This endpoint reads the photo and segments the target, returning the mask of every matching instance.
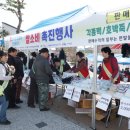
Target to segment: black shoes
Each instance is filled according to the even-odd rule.
[[[23,101],[19,99],[17,99],[16,102],[16,104],[23,103]]]
[[[0,121],[0,125],[10,125],[12,123],[8,120],[4,121]]]
[[[28,105],[28,107],[35,108],[35,105]]]
[[[19,109],[20,107],[16,105],[12,106],[8,106],[9,109]]]
[[[47,107],[44,108],[39,110],[42,111],[49,111],[51,109]]]

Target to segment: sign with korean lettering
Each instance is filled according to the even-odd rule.
[[[40,33],[33,33],[35,34],[26,35],[26,44],[35,43],[39,43],[40,41]]]
[[[72,98],[72,95],[74,90],[74,86],[69,85],[68,84],[63,97],[70,99]]]
[[[130,18],[130,8],[125,9],[121,10],[120,10],[108,13],[107,14],[107,23],[111,23],[125,20],[129,20]]]
[[[81,93],[81,89],[76,87],[74,90],[72,97],[72,100],[78,102],[79,102]]]
[[[124,97],[123,97],[120,102],[120,104],[118,114],[126,117],[130,118],[130,98]]]
[[[65,47],[72,47],[94,45],[107,45],[119,43],[130,43],[130,20],[128,20],[130,17],[130,9],[124,9],[120,11],[115,11],[108,13],[103,13],[101,14],[97,13],[93,14],[90,16],[86,15],[86,17],[79,16],[84,14],[86,13],[81,13],[76,16],[74,16],[75,18],[68,19],[63,22],[54,24],[41,28],[34,30],[28,31],[24,33],[18,34],[14,36],[9,36],[9,38],[5,38],[6,44],[8,41],[10,47],[12,46],[18,48],[25,48],[29,49],[32,48],[36,48],[38,49],[44,47],[50,48]]]
[[[61,27],[52,29],[45,31],[42,32],[42,41],[47,41],[45,42],[52,41],[60,41],[64,39],[71,38],[73,37],[73,30],[72,25],[68,25],[70,26]]]
[[[102,94],[100,99],[99,100],[96,105],[96,107],[105,111],[107,110],[112,97],[111,95],[107,94]]]

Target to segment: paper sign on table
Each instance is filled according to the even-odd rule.
[[[68,85],[66,89],[63,97],[70,99],[72,98],[73,90],[74,90],[74,86]]]
[[[130,98],[124,97],[123,97],[120,102],[120,104],[118,114],[126,117],[130,118]]]
[[[105,111],[106,111],[108,107],[111,100],[112,96],[108,94],[102,94],[101,97],[98,102],[96,106],[96,107]]]
[[[81,88],[75,88],[73,93],[72,100],[78,102],[79,102],[81,93]]]
[[[128,89],[125,94],[125,96],[130,98],[130,89]]]

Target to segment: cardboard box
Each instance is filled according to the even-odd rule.
[[[106,112],[100,109],[96,108],[96,112],[95,116],[97,117],[95,117],[97,121],[99,121],[105,118],[106,116]],[[91,113],[87,115],[90,117],[92,117],[92,113]]]
[[[104,119],[106,116],[106,112],[100,109],[96,108],[96,120],[99,120],[97,121]]]
[[[92,108],[92,99],[84,99],[80,100],[78,104],[78,108]]]
[[[113,108],[110,115],[110,121],[111,121],[117,118],[117,116],[118,108],[116,107],[117,108]]]

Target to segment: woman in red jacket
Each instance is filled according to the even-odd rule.
[[[77,52],[76,55],[76,60],[77,62],[75,66],[71,69],[74,73],[78,73],[80,77],[87,78],[89,78],[89,74],[88,65],[84,57],[84,54],[81,52]]]
[[[102,55],[104,58],[102,64],[101,72],[98,78],[101,79],[101,78],[105,80],[111,80],[112,83],[116,84],[120,83],[119,70],[119,68],[117,60],[114,56],[111,55],[111,49],[109,47],[105,47],[101,49]]]

